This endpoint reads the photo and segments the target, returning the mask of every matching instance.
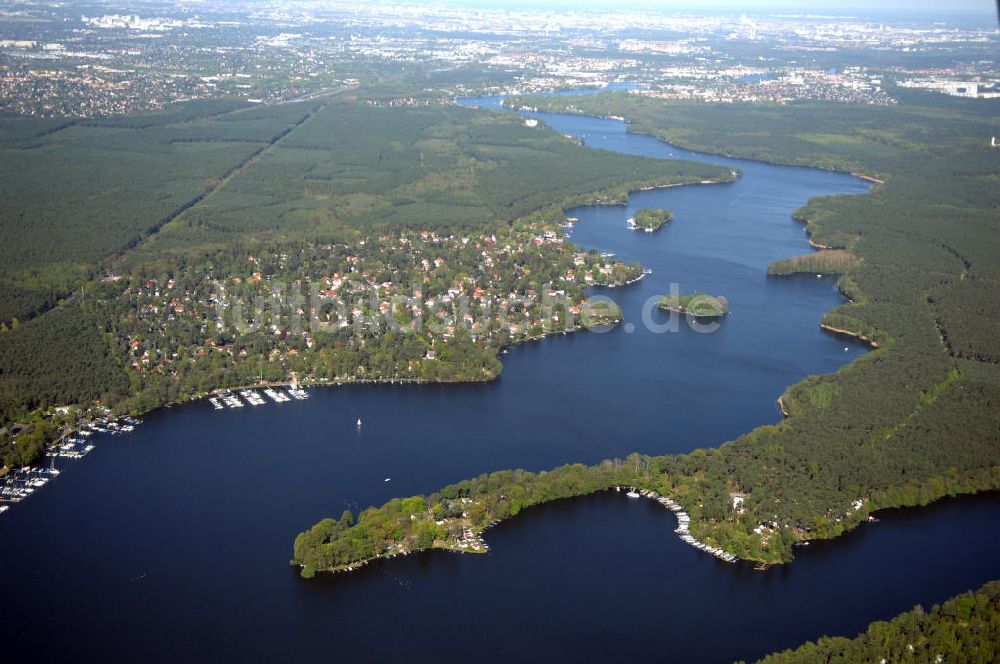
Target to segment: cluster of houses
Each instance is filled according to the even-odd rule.
[[[455,540],[455,546],[461,550],[471,550],[475,552],[484,552],[488,551],[489,547],[484,540],[470,529],[467,528],[463,530],[463,535]]]
[[[219,352],[233,358],[246,357],[248,352],[240,337],[260,333],[273,339],[269,359],[280,360],[315,348],[317,332],[348,334],[358,331],[418,330],[431,338],[449,339],[461,330],[493,339],[502,334],[504,344],[540,335],[540,331],[562,331],[576,327],[567,320],[580,314],[584,286],[613,283],[624,268],[609,257],[573,251],[561,233],[536,225],[499,238],[496,233],[462,236],[423,231],[369,238],[352,245],[321,245],[302,249],[302,255],[247,256],[245,267],[239,261],[225,276],[219,268],[191,267],[166,279],[148,278],[127,284],[124,295],[129,304],[130,319],[121,329],[133,371],[172,372],[171,365]],[[111,276],[106,281],[118,283],[122,278]]]

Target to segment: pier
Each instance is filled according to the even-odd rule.
[[[673,512],[677,518],[678,526],[675,531],[684,542],[719,559],[729,563],[737,562],[737,557],[721,549],[699,541],[689,532],[690,516],[679,503],[654,491],[643,489],[630,488],[627,492],[628,497],[644,497],[655,501]],[[620,492],[623,487],[615,487],[616,491]]]
[[[295,383],[284,389],[279,386],[272,386],[266,387],[261,390],[250,388],[241,389],[236,393],[224,391],[207,398],[214,410],[225,410],[227,407],[231,409],[244,407],[244,401],[254,407],[267,404],[267,399],[279,404],[295,400],[301,401],[308,399],[310,395],[305,388]],[[267,398],[261,395],[261,391]]]
[[[67,432],[47,448],[46,455],[51,461],[52,465],[47,468],[29,466],[13,469],[0,479],[0,513],[6,512],[12,504],[16,504],[29,497],[60,475],[61,471],[54,467],[56,458],[81,459],[95,449],[96,445],[90,439],[96,433],[116,435],[132,432],[141,423],[139,419],[127,416],[119,420],[109,416],[91,420],[78,430]]]

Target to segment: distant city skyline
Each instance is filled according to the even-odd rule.
[[[952,0],[944,5],[938,0],[877,0],[873,2],[862,0],[845,0],[837,2],[825,0],[746,0],[739,2],[732,0],[634,0],[617,1],[609,0],[545,0],[537,1],[517,0],[402,0],[406,4],[437,4],[475,6],[497,9],[522,9],[529,8],[546,9],[598,9],[723,10],[738,13],[748,11],[764,11],[775,10],[806,14],[821,14],[842,15],[846,13],[860,13],[865,14],[898,12],[902,14],[924,13],[944,15],[958,13],[997,14],[997,3],[993,0]]]

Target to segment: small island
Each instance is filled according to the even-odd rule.
[[[660,229],[663,225],[673,220],[673,216],[671,211],[666,209],[655,209],[652,208],[639,210],[633,218],[628,220],[629,228],[636,230],[643,230],[646,232],[653,232]]]
[[[710,318],[722,317],[728,314],[729,308],[727,299],[722,296],[713,296],[702,293],[696,293],[691,295],[668,295],[660,299],[658,307],[665,310],[688,314],[699,317]]]

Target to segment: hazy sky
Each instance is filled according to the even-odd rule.
[[[445,0],[446,4],[456,4],[502,8],[506,7],[522,9],[528,6],[571,9],[602,8],[631,8],[684,9],[690,10],[705,9],[724,9],[736,12],[775,9],[799,13],[830,14],[885,12],[911,13],[915,11],[943,14],[957,12],[996,13],[996,0],[764,0],[534,0]]]

